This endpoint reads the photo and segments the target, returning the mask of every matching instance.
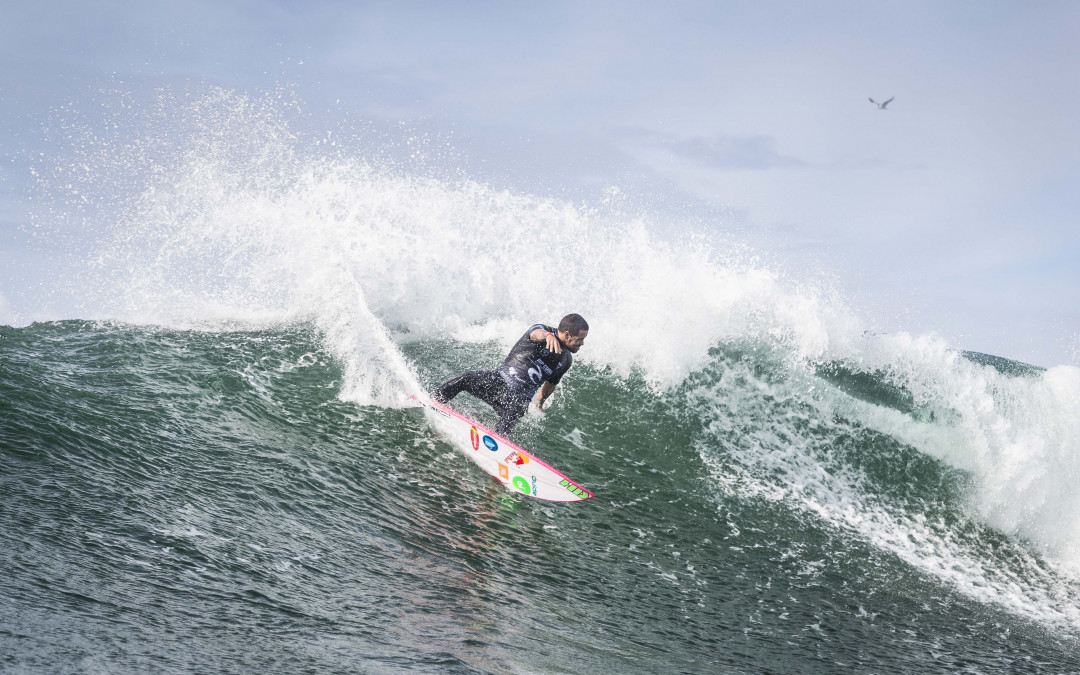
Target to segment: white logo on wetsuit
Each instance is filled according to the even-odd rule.
[[[529,377],[532,382],[537,385],[541,383],[543,376],[542,372],[536,368],[529,368],[528,373]]]

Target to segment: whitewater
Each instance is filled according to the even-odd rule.
[[[86,256],[49,291],[75,308],[70,316],[0,329],[0,441],[6,580],[0,583],[0,654],[15,671],[232,671],[407,672],[818,672],[875,671],[1067,672],[1080,670],[1080,368],[1041,368],[970,353],[933,335],[875,334],[828,284],[795,278],[717,234],[670,226],[613,201],[587,205],[498,188],[464,177],[435,176],[317,142],[291,131],[278,103],[215,90],[192,102],[162,104],[134,140],[120,145],[84,135],[45,181],[55,222],[77,223]],[[525,327],[572,312],[587,317],[591,335],[546,413],[532,411],[522,423],[520,442],[597,494],[589,503],[552,507],[509,495],[446,444],[404,400],[467,368],[485,367],[500,360]],[[471,485],[457,494],[439,482],[449,473]]]

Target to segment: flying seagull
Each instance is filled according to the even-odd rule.
[[[882,110],[886,110],[889,103],[893,101],[895,97],[893,97],[881,103],[878,103],[871,98],[868,99],[870,102],[876,105],[878,109]]]

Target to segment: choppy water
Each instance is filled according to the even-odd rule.
[[[1078,668],[1075,579],[970,514],[971,477],[896,438],[790,392],[791,381],[737,350],[715,350],[707,368],[663,395],[586,365],[573,373],[562,402],[541,420],[528,419],[519,439],[598,493],[588,504],[550,505],[511,494],[438,439],[415,410],[355,405],[338,399],[343,372],[307,326],[238,332],[181,331],[85,322],[66,322],[3,330],[0,514],[2,549],[0,643],[6,669],[24,672],[298,672],[746,672],[875,671],[1067,672]],[[470,361],[497,357],[496,347],[427,340],[402,346],[432,382]]]
[[[105,166],[146,178],[127,196],[78,183],[80,195],[106,191],[90,215],[84,264],[49,291],[69,299],[78,319],[0,328],[0,668],[6,672],[453,672],[534,673],[1076,672],[1080,665],[1080,371],[1065,366],[1044,370],[985,355],[962,354],[932,336],[872,335],[829,290],[797,282],[707,237],[659,236],[655,225],[610,206],[594,210],[469,183],[436,180],[300,150],[270,111],[220,93],[202,101],[175,139],[151,124],[150,140],[79,157],[88,176]],[[514,438],[597,494],[584,504],[547,504],[509,493],[436,436],[417,410],[401,407],[405,395],[463,371],[495,364],[527,325],[573,311],[586,315],[591,335],[546,413],[524,419]],[[490,412],[462,397],[468,412],[490,421]]]

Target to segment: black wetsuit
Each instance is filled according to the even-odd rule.
[[[537,324],[530,327],[513,347],[504,362],[495,370],[483,370],[471,371],[444,383],[431,394],[436,401],[447,403],[459,393],[465,391],[483,400],[499,412],[500,418],[495,431],[504,436],[511,432],[519,419],[527,410],[528,406],[539,387],[546,381],[556,385],[572,364],[572,356],[561,340],[562,352],[558,354],[547,350],[546,341],[532,342],[529,334],[538,329],[553,333],[558,340],[557,330],[542,324]]]

